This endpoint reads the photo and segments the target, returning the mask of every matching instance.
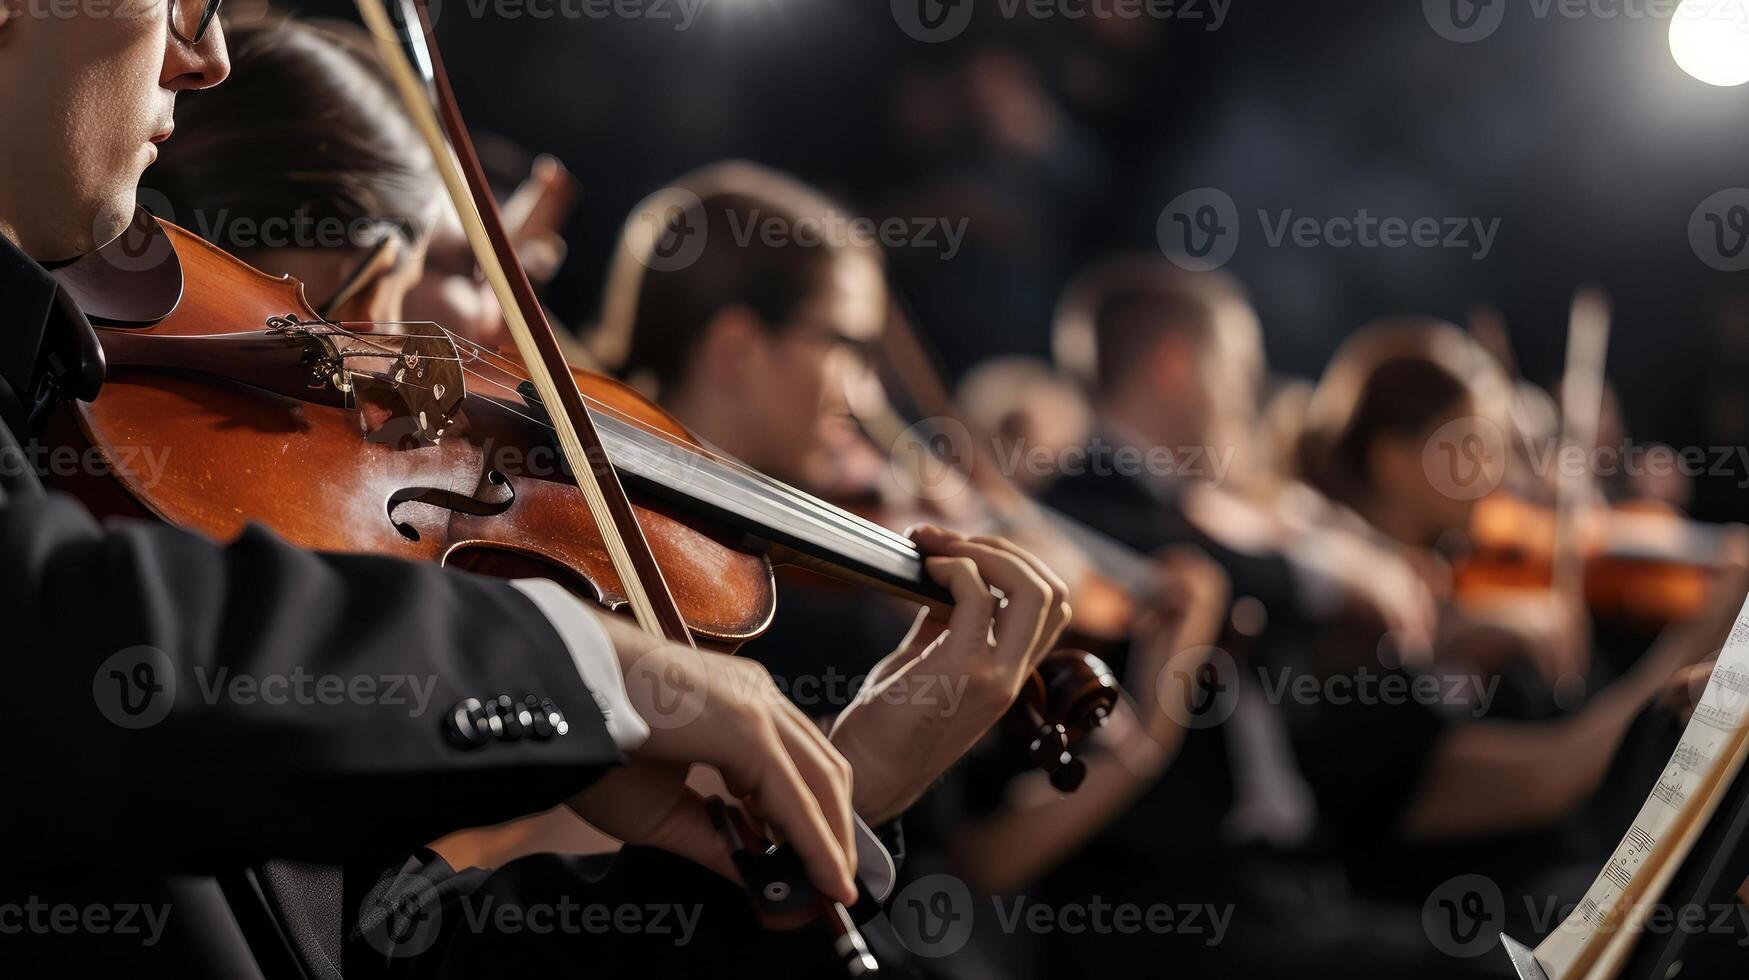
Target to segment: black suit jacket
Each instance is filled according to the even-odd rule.
[[[229,924],[197,899],[165,898],[164,874],[219,872],[269,858],[387,862],[448,831],[538,811],[556,805],[622,759],[563,642],[530,601],[507,584],[449,570],[372,557],[314,554],[290,546],[258,526],[227,545],[156,522],[94,520],[76,499],[44,490],[26,448],[29,411],[59,331],[91,330],[67,305],[50,276],[0,238],[0,638],[0,715],[7,736],[0,748],[0,864],[0,961],[68,966],[88,958],[116,968],[133,959],[188,955],[171,933],[217,942]],[[550,699],[568,723],[563,735],[515,731],[468,748],[448,729],[458,703],[504,695]],[[121,905],[164,904],[168,923],[155,941],[117,931]]]

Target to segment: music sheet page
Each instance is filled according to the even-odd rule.
[[[1536,948],[1535,954],[1551,980],[1593,980],[1613,976],[1632,946],[1635,934],[1717,807],[1719,798],[1737,776],[1749,744],[1745,739],[1749,700],[1749,605],[1747,601],[1736,619],[1703,696],[1654,789],[1603,870],[1571,916]]]

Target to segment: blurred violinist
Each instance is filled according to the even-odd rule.
[[[642,202],[628,219],[609,277],[593,349],[713,446],[766,473],[809,487],[819,482],[833,424],[846,413],[845,386],[866,367],[863,356],[884,328],[887,299],[881,256],[873,247],[809,235],[809,227],[824,228],[842,208],[792,177],[734,161],[689,174]],[[933,703],[933,698],[882,695],[882,690],[909,675],[933,674],[938,663],[976,667],[958,648],[953,629],[941,646],[938,622],[919,620],[903,648],[873,666],[857,708],[834,723],[831,736],[857,768],[857,809],[878,823],[907,806],[997,720],[985,704],[1007,706],[1013,691],[991,692],[976,669],[966,682],[943,675],[963,706]],[[854,630],[840,619],[825,627],[838,644],[840,667],[854,668]],[[943,547],[942,555],[971,556],[1010,546],[995,538],[978,537]],[[815,674],[825,663],[802,663],[780,652],[779,676]],[[877,603],[873,630],[892,620]],[[778,639],[769,636],[751,651],[772,650]],[[939,532],[926,528],[919,532],[939,541]]]
[[[1191,276],[1154,261],[1102,270],[1064,307],[1074,315],[1057,347],[1070,365],[1091,367],[1100,429],[1086,456],[1109,464],[1066,475],[1046,496],[1066,513],[1146,549],[1191,542],[1206,549],[1231,577],[1233,595],[1261,597],[1270,614],[1267,629],[1219,678],[1219,716],[1191,728],[1174,766],[1120,818],[1039,885],[1055,901],[1085,901],[1089,894],[1115,895],[1114,880],[1137,882],[1123,893],[1142,903],[1167,894],[1236,902],[1235,932],[1305,929],[1291,944],[1295,963],[1351,960],[1348,944],[1365,945],[1372,959],[1400,955],[1404,964],[1462,970],[1427,946],[1413,908],[1369,900],[1363,892],[1393,878],[1393,893],[1416,903],[1436,881],[1403,883],[1402,847],[1544,828],[1574,811],[1600,784],[1628,723],[1662,690],[1671,673],[1705,655],[1715,639],[1705,629],[1678,631],[1664,638],[1632,673],[1569,718],[1542,726],[1493,720],[1482,700],[1289,697],[1281,677],[1359,685],[1366,676],[1408,686],[1419,672],[1399,636],[1358,633],[1340,624],[1352,576],[1393,574],[1394,590],[1362,589],[1363,608],[1398,593],[1412,601],[1378,622],[1419,623],[1429,647],[1441,635],[1435,593],[1410,561],[1355,519],[1316,499],[1292,505],[1317,520],[1226,521],[1209,515],[1246,515],[1216,494],[1219,472],[1117,465],[1197,448],[1214,461],[1236,458],[1255,415],[1261,356],[1255,319],[1230,283],[1218,277]],[[1420,450],[1439,425],[1477,412],[1483,397],[1458,377],[1448,402],[1362,443],[1357,459],[1375,461],[1367,485],[1401,512],[1391,519],[1416,541],[1463,518],[1459,505],[1428,490]],[[1362,893],[1324,891],[1317,916],[1281,900],[1336,868],[1352,874]],[[1111,936],[1092,946],[1054,935],[1047,944],[1053,963],[1068,964],[1115,949]],[[1326,577],[1305,541],[1341,542],[1351,573]],[[1740,572],[1716,594],[1715,610],[1734,605],[1744,582]],[[1326,381],[1350,378],[1355,366],[1339,359]],[[1264,881],[1276,881],[1270,901],[1247,896]],[[1228,948],[1217,962],[1228,970],[1243,955]],[[1138,860],[1151,870],[1139,880],[1124,875]],[[1386,493],[1374,473],[1404,482]],[[1237,533],[1249,525],[1278,533]],[[1304,861],[1325,854],[1335,865]],[[1284,865],[1272,853],[1298,854]]]

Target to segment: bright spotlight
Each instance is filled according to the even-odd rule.
[[[1669,41],[1674,59],[1683,70],[1701,81],[1718,86],[1736,86],[1749,82],[1749,3],[1744,0],[1684,0],[1672,19]]]

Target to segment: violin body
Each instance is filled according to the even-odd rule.
[[[96,400],[69,404],[79,439],[100,453],[128,502],[161,519],[226,540],[255,520],[296,545],[319,550],[365,552],[507,575],[539,575],[563,581],[611,609],[623,604],[624,594],[583,499],[543,428],[523,405],[484,393],[469,394],[436,440],[419,438],[393,397],[326,398],[308,370],[306,398],[284,393],[286,369],[259,363],[270,358],[295,366],[303,356],[292,341],[275,359],[257,343],[210,355],[187,349],[225,334],[254,338],[285,318],[318,323],[296,280],[266,275],[167,222],[164,227],[190,285],[169,317],[143,327],[97,327],[108,362],[106,382]],[[771,558],[650,498],[635,498],[636,515],[688,625],[699,638],[720,646],[737,644],[762,632],[776,611]],[[691,442],[683,427],[656,406],[609,378],[573,371],[585,394],[680,442]],[[117,495],[86,490],[86,498],[117,502]],[[483,359],[450,346],[441,355]],[[520,364],[513,355],[494,354],[507,365]]]
[[[1721,559],[1719,527],[1694,522],[1658,504],[1623,503],[1589,512],[1579,532],[1578,552],[1583,562],[1584,603],[1597,616],[1652,629],[1696,615],[1703,607]],[[1459,599],[1474,602],[1499,593],[1545,591],[1552,586],[1556,547],[1556,517],[1552,509],[1509,494],[1495,493],[1479,501],[1472,521],[1467,552],[1454,564],[1454,588]]]

